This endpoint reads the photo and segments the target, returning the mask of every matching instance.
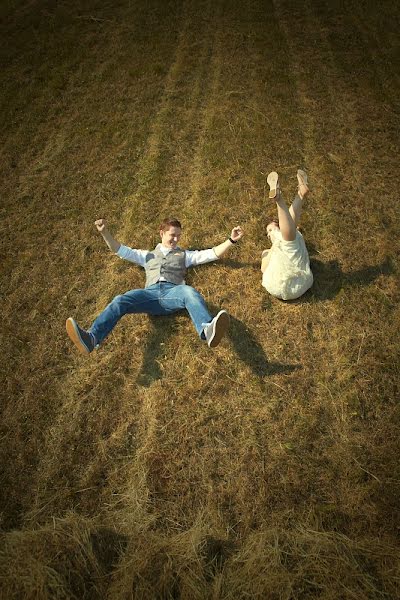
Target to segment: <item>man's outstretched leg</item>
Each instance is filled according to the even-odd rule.
[[[143,313],[155,315],[164,314],[159,303],[159,285],[157,284],[145,289],[131,290],[122,295],[117,295],[95,320],[89,330],[85,330],[80,327],[73,318],[67,318],[66,325],[67,334],[80,352],[84,354],[88,354],[94,350],[106,337],[112,330],[120,319],[126,314],[134,314]]]
[[[96,345],[96,341],[93,334],[83,329],[78,325],[74,319],[70,317],[66,322],[66,330],[68,335],[79,351],[84,354],[88,354],[93,351]]]
[[[229,314],[224,310],[219,311],[217,315],[213,318],[209,312],[205,301],[201,294],[193,287],[186,285],[175,285],[166,287],[166,293],[162,295],[161,304],[167,312],[173,312],[183,309],[187,310],[200,337],[207,342],[209,347],[216,347],[224,336],[229,326]]]

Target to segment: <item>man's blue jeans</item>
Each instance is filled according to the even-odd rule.
[[[89,330],[96,338],[96,343],[100,344],[111,331],[123,315],[143,313],[151,315],[168,315],[183,309],[187,310],[199,335],[204,339],[203,329],[212,319],[202,295],[192,287],[185,285],[177,285],[167,282],[159,282],[144,289],[131,290],[122,295],[116,296],[100,315],[96,318]]]

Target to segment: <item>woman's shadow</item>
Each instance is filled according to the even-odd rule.
[[[310,251],[310,264],[314,277],[314,281],[313,285],[307,293],[297,301],[309,302],[312,301],[322,301],[334,298],[342,289],[367,286],[374,281],[381,275],[389,275],[395,272],[391,259],[387,256],[380,264],[368,266],[353,272],[343,272],[337,260],[332,260],[327,262],[323,262],[315,258],[312,249]]]

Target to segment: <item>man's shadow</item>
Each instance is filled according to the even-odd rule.
[[[263,348],[251,331],[245,324],[238,319],[230,315],[230,327],[227,336],[231,341],[236,352],[240,358],[252,371],[256,376],[261,377],[284,373],[290,373],[298,369],[302,368],[302,364],[286,364],[270,361]]]
[[[301,364],[285,364],[269,361],[266,353],[249,328],[238,319],[230,315],[230,325],[226,337],[231,341],[235,351],[243,362],[248,366],[257,377],[262,377],[282,373],[289,373],[301,368]],[[174,326],[176,315],[156,317],[149,316],[151,327],[144,350],[142,368],[137,381],[140,386],[148,387],[155,381],[162,378],[162,361],[163,349]],[[211,305],[209,307],[212,314],[216,314],[219,310]],[[183,315],[183,311],[177,314]]]
[[[314,257],[315,249],[311,247],[310,252],[311,258],[310,262],[314,277],[314,283],[310,290],[303,296],[296,300],[285,302],[296,303],[303,303],[328,300],[334,298],[342,289],[365,286],[371,283],[381,275],[387,275],[394,274],[395,270],[389,257],[379,264],[371,266],[349,273],[344,273],[337,260],[322,262]],[[248,327],[238,319],[230,315],[230,325],[227,335],[239,357],[252,371],[258,377],[268,376],[279,373],[289,373],[301,368],[301,364],[286,364],[270,362],[263,348]],[[147,387],[157,380],[162,378],[162,359],[163,349],[174,326],[175,315],[170,316],[150,317],[151,329],[144,348],[142,369],[138,377],[138,384]],[[224,261],[233,268],[240,268],[244,266],[259,267],[259,263],[242,263],[235,261]],[[210,312],[215,315],[220,308],[209,305]],[[268,308],[267,297],[264,308]],[[176,315],[185,314],[183,310]]]
[[[147,338],[144,346],[142,367],[137,379],[138,386],[149,387],[153,382],[162,378],[162,365],[161,361],[164,348],[172,329],[174,328],[175,315],[167,316],[154,316],[148,315],[151,331],[147,334]]]

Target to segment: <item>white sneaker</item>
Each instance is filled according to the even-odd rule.
[[[204,329],[205,338],[209,347],[216,347],[220,342],[227,330],[229,325],[229,316],[226,310],[221,310]]]

